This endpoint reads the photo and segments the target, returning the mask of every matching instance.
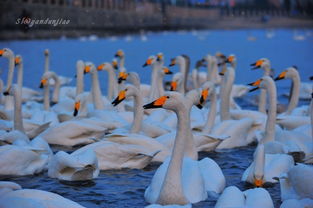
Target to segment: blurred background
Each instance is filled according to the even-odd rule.
[[[0,27],[1,31],[0,36],[1,39],[57,38],[61,36],[74,37],[93,34],[99,36],[106,36],[114,34],[120,34],[131,33],[146,30],[154,31],[165,30],[190,29],[235,29],[244,28],[303,27],[313,27],[312,17],[313,13],[313,0],[0,0]],[[53,26],[46,24],[39,24],[33,25],[27,24],[27,20],[47,20],[69,20],[69,24],[60,24]],[[18,19],[22,20],[24,18],[23,24],[17,22]]]

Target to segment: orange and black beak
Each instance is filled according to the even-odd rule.
[[[224,76],[227,70],[226,66],[225,68],[223,68],[221,72],[219,72],[220,77],[221,76]]]
[[[0,51],[0,56],[3,56],[4,52],[4,50],[2,48]]]
[[[76,117],[80,108],[80,101],[76,102],[75,103],[74,109],[73,116]]]
[[[126,97],[126,90],[123,90],[119,92],[119,94],[116,98],[112,103],[113,106],[116,106],[123,101]]]
[[[97,68],[98,71],[102,71],[104,68],[104,64],[100,64]]]
[[[128,76],[129,75],[125,72],[120,72],[119,75],[118,80],[118,84],[119,84],[126,80]]]
[[[260,60],[256,61],[255,63],[250,64],[250,66],[254,67],[251,69],[256,69],[260,68],[263,62],[262,60]]]
[[[171,62],[169,65],[170,67],[176,65],[176,60],[177,59],[173,58],[172,57]]]
[[[40,84],[39,88],[43,88],[48,82],[48,80],[46,79],[42,79],[40,83]]]
[[[168,69],[170,68],[164,67],[163,70],[165,74],[173,74],[173,72]]]
[[[113,67],[116,71],[118,68],[118,62],[115,60],[113,60],[111,64],[112,64]]]
[[[254,179],[254,185],[257,187],[262,187],[264,183],[262,179]]]
[[[118,50],[115,55],[115,57],[121,58],[123,56],[123,52],[120,50]]]
[[[152,64],[152,58],[151,58],[147,59],[147,60],[143,65],[143,67],[145,67]]]
[[[279,76],[274,79],[276,81],[284,79],[286,75],[287,71],[284,71],[280,73]]]
[[[155,60],[159,61],[163,60],[163,55],[162,54],[158,54],[157,57],[157,59]]]
[[[143,106],[144,109],[160,108],[162,108],[168,97],[167,96],[163,96],[154,101],[150,103]]]
[[[6,96],[10,95],[9,91],[10,93],[10,87],[2,93],[4,94],[2,95]]]
[[[208,96],[209,90],[207,89],[203,89],[201,93],[201,95],[200,99],[199,104],[195,105],[200,109],[204,108],[203,107],[203,104],[206,100]]]
[[[248,85],[256,87],[251,89],[250,88],[249,92],[252,92],[258,89],[259,89],[259,87],[262,81],[262,79],[260,79],[256,81],[248,84]]]
[[[232,63],[234,61],[235,57],[233,56],[229,56],[226,60],[225,62],[228,63]]]
[[[171,84],[170,92],[171,91],[176,91],[177,89],[177,82],[176,81],[172,81]]]
[[[21,59],[20,57],[15,57],[14,63],[15,61],[15,65],[16,67],[19,63],[20,65]]]
[[[90,65],[86,65],[84,68],[84,74],[86,74],[90,72],[91,68],[91,66]]]

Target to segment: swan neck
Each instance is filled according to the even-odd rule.
[[[49,70],[50,60],[49,55],[46,55],[45,57],[45,61],[44,72],[50,71]]]
[[[270,80],[265,80],[267,83],[266,88],[269,98],[269,106],[267,119],[266,123],[265,132],[264,142],[273,141],[274,139],[275,133],[276,117],[277,111],[276,113],[277,107],[277,97],[276,86],[273,80],[270,77]]]
[[[207,134],[211,133],[212,129],[214,125],[216,116],[217,108],[217,104],[216,100],[217,98],[216,94],[215,89],[213,89],[211,97],[210,106],[210,111],[209,111],[207,120],[205,124],[202,132]]]
[[[58,78],[57,74],[53,73],[52,76],[53,80],[54,78],[55,84],[54,89],[52,97],[52,100],[55,104],[56,103],[59,101],[59,97],[60,89],[61,85],[59,77]]]
[[[99,110],[103,110],[104,108],[104,104],[102,99],[102,95],[99,83],[98,74],[97,70],[96,70],[93,65],[92,74],[91,72],[92,84],[92,96],[95,108],[95,109]]]
[[[112,100],[116,95],[117,97],[118,90],[116,75],[113,68],[111,67],[109,67],[108,70],[109,79],[108,86],[108,92],[107,96],[108,100]]]
[[[14,64],[15,66],[14,59],[14,54],[10,54],[9,58],[8,56],[9,64],[9,69],[7,81],[7,90],[9,90],[12,85],[14,73]]]
[[[44,109],[45,111],[49,111],[50,109],[50,88],[49,83],[48,81],[47,85],[44,86]]]
[[[221,100],[221,114],[220,112],[221,117],[221,121],[229,120],[230,118],[230,110],[229,112],[230,104],[230,99],[232,87],[234,80],[235,76],[234,69],[231,67],[230,66],[227,70],[226,74],[224,76],[226,75],[226,77],[224,77],[222,85],[223,85]]]
[[[164,95],[164,91],[165,93],[163,84],[164,74],[160,72],[158,74],[158,79],[157,77],[158,83],[159,97]]]
[[[77,66],[76,73],[77,77],[76,78],[76,96],[82,93],[83,93],[84,89],[84,69],[83,65],[81,66]]]
[[[159,94],[158,89],[158,74],[161,69],[161,65],[158,63],[154,63],[152,66],[151,82],[150,95],[149,100],[152,101],[158,98],[159,97],[158,94]]]
[[[20,64],[19,62],[18,69],[17,80],[17,84],[19,89],[22,90],[23,84],[23,62],[21,62]]]
[[[14,101],[14,130],[18,130],[24,133],[25,133],[23,125],[22,116],[22,109],[21,90],[14,89],[13,91]]]
[[[133,123],[131,129],[131,133],[138,133],[141,129],[142,121],[144,112],[142,106],[143,106],[143,102],[141,94],[138,88],[138,92],[134,95],[134,107],[135,105],[134,114],[134,118]]]
[[[288,115],[290,115],[294,108],[298,105],[300,89],[300,78],[298,73],[296,71],[291,78],[292,81],[291,96],[288,107],[286,113]]]
[[[187,134],[186,128],[188,124],[186,117],[187,116],[186,109],[175,111],[178,120],[177,129],[174,145],[171,157],[165,177],[162,186],[159,197],[157,201],[158,204],[187,204],[188,202],[184,195],[182,181],[182,167],[184,155],[185,147],[185,142]],[[175,189],[173,193],[173,188]],[[183,108],[186,108],[183,106],[182,104]],[[174,202],[171,200],[175,200]],[[172,196],[175,195],[175,197]]]

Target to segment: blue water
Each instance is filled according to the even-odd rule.
[[[22,54],[24,61],[24,85],[37,89],[43,71],[44,63],[43,49],[49,48],[51,53],[51,69],[64,76],[74,77],[76,61],[80,59],[93,62],[97,65],[103,62],[111,61],[115,52],[119,49],[124,49],[126,56],[126,67],[128,71],[135,71],[139,73],[143,83],[149,83],[151,70],[142,66],[148,56],[160,52],[164,52],[167,65],[172,57],[181,54],[186,54],[191,57],[192,65],[199,59],[208,53],[214,53],[220,51],[226,54],[233,54],[237,55],[236,83],[249,83],[261,77],[262,71],[251,71],[249,64],[263,57],[269,58],[277,74],[288,66],[297,65],[303,81],[308,81],[308,77],[313,75],[312,67],[313,41],[313,30],[301,30],[296,33],[304,36],[305,40],[297,41],[293,39],[295,32],[291,30],[275,30],[274,38],[266,38],[266,31],[262,30],[237,31],[214,31],[172,32],[150,33],[146,34],[147,40],[142,42],[140,35],[102,39],[94,41],[63,38],[59,40],[4,41],[0,41],[0,48],[6,47],[10,48],[17,54]],[[143,196],[144,192],[159,164],[153,164],[141,170],[102,171],[99,177],[93,181],[81,184],[66,183],[50,178],[44,173],[32,176],[3,179],[17,182],[25,188],[35,188],[54,192],[73,200],[87,207],[142,207],[147,205]],[[227,181],[227,185],[237,185],[242,191],[250,187],[240,181],[242,173],[252,161],[252,156],[255,146],[247,147],[234,149],[224,152],[200,153],[200,158],[210,157],[216,161],[222,169]],[[279,184],[266,188],[270,193],[276,208],[280,205],[280,195]],[[7,71],[7,60],[0,57],[0,68],[3,72],[0,77],[6,81]],[[278,82],[279,95],[289,91],[289,81],[284,81]],[[193,206],[195,207],[213,207],[217,199],[211,198]],[[102,91],[106,93],[107,75],[103,71],[100,75]],[[246,108],[254,108],[246,99],[239,99],[239,104]],[[247,36],[254,36],[257,40],[251,41],[247,40]],[[286,98],[279,96],[279,101],[287,103]],[[90,86],[90,78],[87,74],[87,90]],[[172,71],[178,71],[178,67],[174,67]],[[300,104],[307,104],[306,100]]]

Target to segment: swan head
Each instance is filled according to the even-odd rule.
[[[164,57],[163,52],[162,54],[161,52],[157,54],[156,57],[156,61],[160,62],[163,61],[164,61]]]
[[[145,63],[143,64],[143,68],[144,67],[154,64],[156,60],[156,57],[154,56],[149,56]]]
[[[262,89],[267,89],[271,86],[272,86],[276,87],[273,79],[271,78],[273,77],[267,76],[263,76],[262,78],[254,82],[248,84],[248,85],[256,87],[249,90],[249,92],[251,92],[261,88]]]
[[[47,56],[49,56],[49,49],[45,49],[44,51],[44,55]]]
[[[14,62],[15,62],[15,66],[20,65],[22,63],[22,59],[21,55],[16,55]]]
[[[14,54],[12,50],[8,48],[4,48],[0,50],[0,58],[2,56],[7,58],[12,57],[14,57]]]
[[[84,70],[84,74],[90,73],[93,72],[94,68],[94,64],[93,64],[90,62],[86,62],[85,65]]]
[[[232,54],[227,57],[225,62],[227,63],[234,64],[237,62],[236,56]]]
[[[170,74],[173,74],[173,72],[168,69],[170,68],[166,67],[162,67],[162,70],[163,74],[168,74],[166,75]]]
[[[178,85],[179,87],[182,83],[183,77],[181,73],[179,72],[177,73],[175,73],[170,84],[170,91],[177,91]]]
[[[290,67],[280,73],[275,79],[275,81],[281,80],[287,78],[291,78],[296,74],[298,74],[298,72],[296,68],[294,67]]]
[[[73,116],[75,117],[77,116],[80,109],[84,108],[84,105],[85,107],[87,102],[90,98],[91,94],[88,92],[84,92],[79,94],[75,97],[74,109]]]
[[[199,103],[195,105],[200,109],[204,108],[203,107],[203,103],[204,104],[208,97],[212,92],[214,88],[214,84],[212,82],[208,81],[204,83],[202,87],[201,92]]]
[[[129,74],[130,73],[127,73],[122,71],[119,73],[118,80],[119,85],[120,84],[124,81],[126,81]]]
[[[184,97],[181,93],[175,92],[166,92],[164,95],[154,101],[143,106],[144,109],[159,108],[163,108],[169,110],[178,111],[178,109],[184,106],[184,102],[185,98]]]
[[[116,70],[118,69],[118,61],[115,59],[113,59],[111,63],[112,67]]]
[[[115,53],[115,57],[119,58],[123,58],[124,56],[125,55],[123,50],[121,49],[120,49]]]
[[[266,67],[270,68],[270,63],[269,59],[265,58],[262,58],[260,59],[255,62],[249,65],[254,68],[251,69],[255,70],[254,69],[264,68]]]
[[[140,93],[138,89],[134,86],[129,84],[130,85],[126,85],[126,86],[123,90],[122,89],[119,93],[117,97],[113,100],[112,104],[113,106],[117,106],[120,103],[127,98],[132,96],[136,96]]]
[[[39,88],[44,88],[45,85],[46,87],[48,83],[48,79],[41,79]]]
[[[97,67],[97,71],[110,70],[108,69],[113,67],[114,68],[112,64],[110,63],[106,63],[108,62],[104,63],[103,63],[98,66]]]

